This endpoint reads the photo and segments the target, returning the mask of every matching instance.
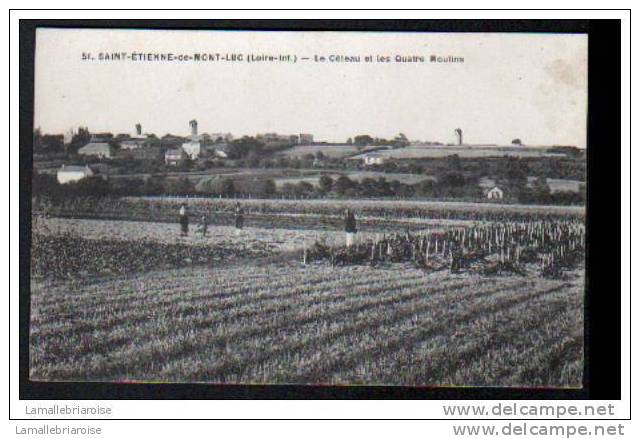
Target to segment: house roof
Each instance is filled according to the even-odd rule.
[[[184,140],[183,139],[169,138],[164,138],[160,139],[154,138],[148,138],[145,143],[148,145],[169,146],[178,146],[182,144]]]
[[[497,186],[495,186],[491,187],[483,188],[483,194],[487,195],[491,193],[499,193],[504,194],[504,190],[501,188]]]
[[[82,147],[77,151],[82,152],[111,152],[113,147],[109,144],[104,142],[89,142],[89,143]]]
[[[78,172],[85,172],[92,173],[91,169],[87,166],[67,165],[62,165],[62,166],[59,170],[58,168],[58,173],[65,172],[75,173]]]

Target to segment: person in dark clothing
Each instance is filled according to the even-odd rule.
[[[355,215],[353,213],[350,209],[345,209],[345,216],[344,220],[346,237],[346,247],[351,247],[354,243],[355,239],[355,235],[357,232]]]
[[[181,234],[181,236],[187,236],[188,234],[189,219],[188,217],[187,208],[185,203],[184,202],[181,206],[179,214],[180,218]]]
[[[200,231],[201,232],[203,237],[204,237],[207,235],[208,227],[208,223],[206,215],[201,216]]]
[[[242,208],[239,202],[236,203],[235,214],[235,222],[236,234],[239,234],[242,229],[243,229],[244,221],[244,213]]]
[[[456,273],[460,273],[463,265],[463,254],[461,246],[454,244],[450,250],[450,272],[455,274]]]

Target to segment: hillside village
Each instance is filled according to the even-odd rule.
[[[42,134],[39,129],[34,132],[34,194],[52,197],[78,196],[175,195],[261,198],[416,198],[507,203],[558,204],[583,204],[585,198],[586,152],[573,146],[557,145],[527,145],[517,138],[507,143],[488,145],[464,144],[463,129],[454,128],[451,142],[410,140],[403,132],[391,139],[378,138],[365,134],[355,135],[341,143],[318,141],[312,133],[280,134],[274,132],[238,137],[228,132],[200,132],[196,118],[187,123],[189,135],[184,136],[167,133],[161,137],[145,131],[140,123],[135,124],[130,133],[91,132],[86,126],[64,134]]]

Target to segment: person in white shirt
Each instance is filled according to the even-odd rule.
[[[181,236],[187,236],[188,234],[188,230],[189,222],[186,204],[184,202],[181,206],[179,213],[180,219],[181,232]]]

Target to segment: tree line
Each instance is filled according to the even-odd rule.
[[[315,184],[303,179],[296,182],[288,182],[278,186],[273,178],[249,177],[235,178],[218,176],[195,181],[185,177],[152,176],[145,178],[104,178],[100,176],[88,177],[76,182],[60,184],[54,175],[35,172],[32,181],[32,196],[45,197],[54,201],[77,197],[94,197],[206,195],[217,197],[286,198],[417,198],[476,201],[485,198],[483,188],[478,185],[478,180],[458,172],[449,172],[437,179],[426,179],[413,185],[384,177],[353,179],[345,175],[336,177],[321,175]],[[530,184],[522,180],[503,180],[501,186],[505,193],[504,202],[515,202],[531,204],[584,204],[586,193],[584,186],[577,192],[552,192],[544,177],[539,177]]]

